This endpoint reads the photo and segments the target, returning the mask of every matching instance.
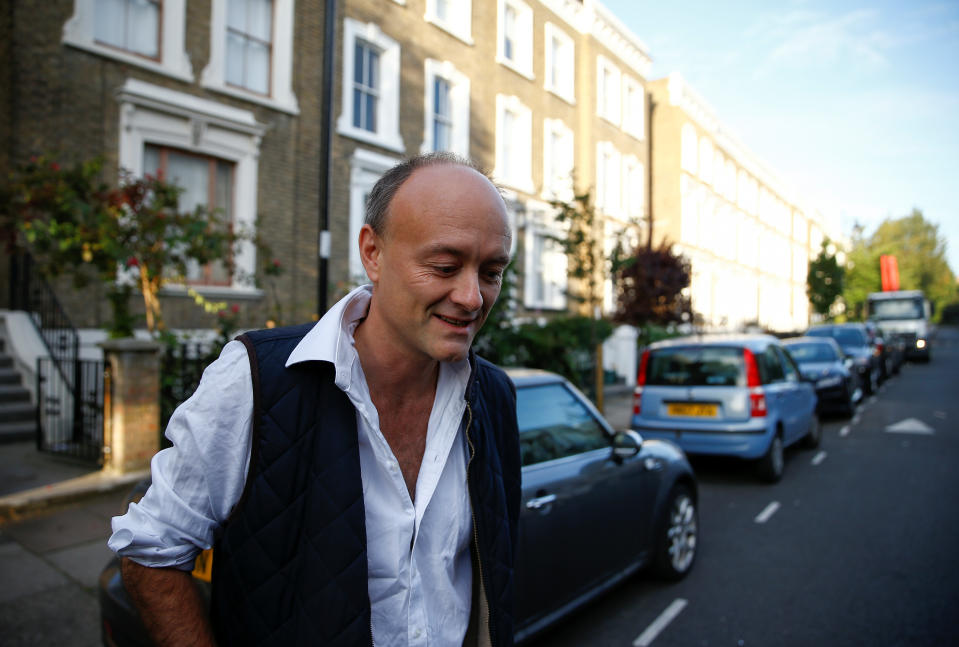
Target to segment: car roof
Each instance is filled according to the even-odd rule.
[[[866,324],[859,322],[848,322],[844,323],[820,324],[809,327],[809,330],[824,330],[841,328],[860,329],[866,328]]]
[[[830,345],[842,353],[841,348],[836,340],[832,337],[814,336],[800,336],[782,340],[784,345],[787,346],[799,344],[821,344]]]
[[[649,346],[650,350],[696,346],[725,346],[737,348],[747,347],[751,349],[758,348],[764,348],[769,345],[777,343],[778,339],[772,335],[762,334],[725,334],[715,333],[674,338],[653,343]]]
[[[564,381],[563,377],[555,373],[539,369],[520,367],[506,367],[504,370],[516,386],[529,386],[553,383],[560,383]]]

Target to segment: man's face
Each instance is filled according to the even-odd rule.
[[[375,290],[369,318],[377,318],[377,329],[383,331],[395,346],[394,350],[414,361],[421,359],[452,361],[464,358],[476,334],[484,322],[501,289],[503,273],[508,264],[511,236],[503,200],[490,182],[474,169],[453,165],[436,165],[416,170],[399,189],[392,200],[382,236],[378,236],[366,226],[360,240],[361,253]]]

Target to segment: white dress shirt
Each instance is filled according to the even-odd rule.
[[[349,397],[356,410],[362,485],[364,496],[373,638],[377,645],[417,646],[461,644],[468,625],[472,586],[470,551],[472,523],[466,480],[466,446],[461,430],[470,368],[467,360],[441,364],[414,501],[410,496],[399,465],[379,427],[379,421],[354,344],[353,333],[367,312],[372,290],[364,285],[343,298],[306,334],[287,359],[287,366],[303,361],[324,360],[335,364],[335,384]],[[206,369],[196,393],[175,411],[165,433],[175,445],[158,453],[152,461],[153,484],[138,504],[131,504],[126,515],[113,518],[109,548],[146,566],[191,569],[197,552],[212,545],[216,529],[225,522],[243,492],[249,466],[253,413],[252,384],[246,348],[239,342],[228,343],[217,360]]]

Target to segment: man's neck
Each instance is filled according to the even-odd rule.
[[[354,331],[354,341],[357,354],[360,360],[370,393],[389,400],[394,400],[411,395],[421,395],[434,392],[439,374],[439,361],[427,357],[412,358],[397,350],[395,345],[386,342],[387,336],[377,333],[375,323],[368,319],[360,324]]]

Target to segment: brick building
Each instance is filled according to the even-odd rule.
[[[517,302],[520,316],[567,311],[567,262],[548,236],[562,233],[555,222],[551,199],[569,200],[575,191],[591,190],[602,213],[610,240],[622,229],[636,231],[646,212],[647,179],[645,79],[650,63],[646,47],[598,2],[571,0],[347,0],[342,3],[337,26],[338,59],[334,84],[334,132],[331,197],[331,276],[337,296],[365,278],[355,244],[362,221],[365,197],[380,174],[402,157],[430,150],[450,150],[473,158],[492,170],[495,179],[502,185],[516,230]]]
[[[162,171],[186,190],[180,205],[203,203],[225,211],[238,229],[258,228],[263,239],[287,270],[276,283],[287,321],[301,321],[315,312],[318,238],[321,201],[319,179],[327,167],[320,154],[324,6],[323,0],[145,0],[11,0],[0,19],[0,37],[5,73],[0,82],[0,171],[4,172],[34,155],[50,154],[63,163],[103,157],[105,181],[117,182],[123,170],[137,175]],[[213,267],[191,269],[186,283],[208,299],[239,304],[242,326],[261,326],[272,313],[272,290],[247,280],[272,259],[259,258],[253,245],[245,244],[235,257],[238,272],[231,276]],[[77,327],[102,328],[109,313],[101,285],[78,291],[65,282],[57,285],[57,295]],[[185,285],[171,285],[162,294],[165,319],[172,328],[210,328],[214,323],[211,315],[195,305]]]
[[[692,307],[707,328],[735,330],[749,324],[780,331],[803,331],[809,323],[810,309],[806,291],[808,260],[817,254],[826,231],[835,239],[834,228],[818,210],[809,207],[776,174],[741,143],[717,117],[705,101],[677,73],[647,84],[653,105],[651,149],[653,194],[652,199],[654,241],[668,239],[691,260],[693,274],[691,286]]]

